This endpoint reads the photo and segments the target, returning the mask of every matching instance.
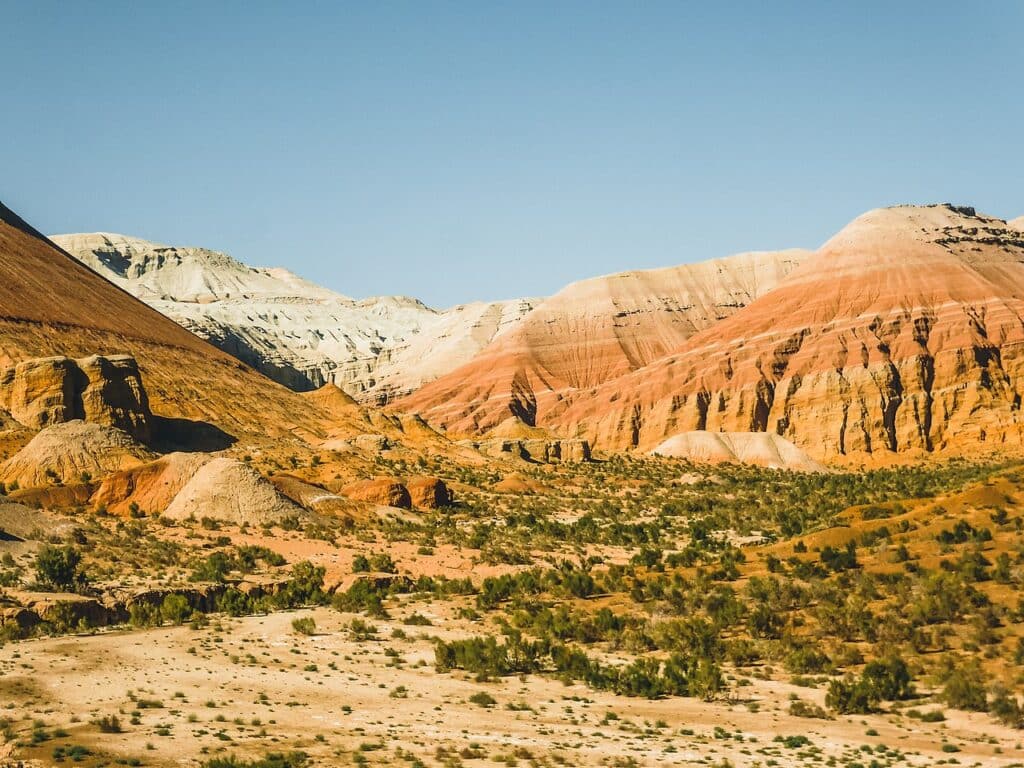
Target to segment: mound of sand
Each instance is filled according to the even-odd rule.
[[[678,434],[659,444],[651,453],[664,456],[688,459],[697,463],[737,463],[752,464],[766,467],[808,472],[825,472],[825,467],[812,459],[804,452],[789,441],[773,433],[757,432],[723,432],[693,431]]]
[[[236,524],[271,524],[289,516],[300,516],[305,513],[301,508],[279,494],[273,485],[244,463],[224,456],[210,460],[197,470],[165,510],[164,515],[173,519],[200,518],[207,517]]]
[[[80,482],[85,473],[95,479],[117,471],[127,469],[151,460],[156,457],[122,430],[108,426],[76,420],[51,426],[42,430],[23,448],[0,466],[0,481],[8,484],[15,483],[24,488],[50,485],[56,482]]]
[[[348,394],[332,383],[328,383],[316,390],[301,393],[303,397],[312,402],[332,416],[341,417],[359,413],[360,408],[357,402]]]
[[[208,454],[175,452],[159,458],[154,461],[110,475],[103,480],[90,499],[94,506],[104,505],[111,513],[126,513],[133,502],[144,512],[162,512],[203,465],[212,459]]]

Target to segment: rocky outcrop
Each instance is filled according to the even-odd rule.
[[[482,347],[505,331],[533,308],[535,302],[528,300],[469,304],[438,312],[409,297],[389,296],[355,300],[309,282],[285,270],[250,267],[222,253],[205,249],[167,246],[118,234],[96,233],[53,236],[54,241],[90,268],[227,353],[292,389],[306,392],[332,382],[366,402],[381,403],[407,392],[471,360]]]
[[[280,474],[270,478],[273,485],[280,493],[302,507],[320,514],[335,516],[349,516],[355,506],[350,499],[290,475]]]
[[[99,478],[113,472],[137,466],[156,457],[126,433],[116,428],[80,421],[71,421],[66,423],[52,425],[42,430],[24,447],[0,466],[0,481],[10,485],[14,483],[23,488],[28,488],[61,483],[76,483]]]
[[[408,491],[413,509],[430,510],[451,505],[454,500],[453,494],[444,481],[435,477],[421,476],[415,476],[406,480],[405,485]]]
[[[402,482],[393,478],[377,477],[377,478],[361,480],[347,485],[340,489],[341,494],[351,499],[366,502],[377,505],[408,509],[412,508],[412,501],[409,491]]]
[[[776,288],[732,316],[692,337],[670,355],[588,392],[576,392],[546,407],[549,428],[584,435],[605,448],[651,448],[680,431],[770,432],[786,438],[817,459],[842,460],[859,457],[879,461],[896,453],[921,455],[1002,450],[1022,445],[1021,380],[1024,368],[1024,235],[1001,220],[977,214],[973,209],[944,206],[883,208],[864,215],[845,228]]]
[[[803,451],[787,440],[773,433],[759,432],[730,433],[722,432],[693,431],[677,434],[659,445],[650,452],[662,456],[686,459],[695,463],[734,463],[751,464],[771,468],[807,472],[825,472],[825,467],[812,459]]]
[[[495,458],[518,459],[544,463],[578,462],[591,461],[591,450],[588,441],[579,439],[511,438],[487,438],[483,439],[459,441],[460,445],[472,448],[484,454]]]
[[[486,433],[513,417],[527,426],[545,425],[548,410],[568,392],[588,389],[647,365],[679,346],[692,335],[713,325],[770,290],[810,254],[797,250],[774,253],[750,253],[707,262],[655,270],[627,272],[573,283],[547,300],[487,346],[470,363],[430,383],[394,405],[400,410],[420,413],[430,424],[446,429],[451,436],[475,436]]]
[[[0,406],[9,411],[13,418],[25,426],[40,429],[50,425],[79,419],[117,427],[145,442],[151,438],[151,414],[148,399],[136,361],[129,355],[94,356],[76,360],[66,357],[48,357],[23,360],[0,373]]]
[[[144,514],[162,513],[195,474],[212,457],[202,453],[177,453],[169,454],[142,465],[114,473],[103,478],[89,500],[96,509],[105,508],[109,513],[125,515],[133,508]]]
[[[253,469],[242,462],[225,457],[216,457],[201,466],[178,493],[164,512],[165,517],[178,520],[210,518],[238,525],[268,525],[280,522],[283,518],[304,515],[303,509],[279,494],[272,484]]]
[[[351,444],[358,450],[374,454],[379,453],[391,447],[391,443],[385,435],[375,434],[360,434],[351,438]]]
[[[76,413],[75,380],[78,369],[74,361],[65,357],[50,357],[23,361],[5,370],[0,376],[0,404],[18,423],[38,430],[50,425],[85,417],[80,413]]]

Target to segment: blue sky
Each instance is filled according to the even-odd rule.
[[[1004,218],[1024,214],[1024,43],[1024,2],[581,2],[153,3],[0,1],[4,30],[0,198],[47,233],[106,230],[227,251],[248,263],[283,266],[349,295],[411,294],[434,305],[552,293],[567,282],[596,274],[702,260],[744,250],[818,245],[864,209],[901,202],[955,201]]]

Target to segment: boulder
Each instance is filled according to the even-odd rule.
[[[118,427],[144,442],[148,442],[152,437],[151,424],[152,416],[146,391],[143,386],[137,362],[130,355],[102,356],[94,355],[77,361],[78,368],[85,377],[85,385],[78,394],[81,404],[83,420]]]
[[[150,441],[152,415],[137,363],[133,357],[126,355],[94,356],[77,360],[62,356],[24,360],[0,373],[0,404],[19,424],[36,429],[75,420],[83,420],[119,428],[144,442]]]
[[[358,481],[350,484],[341,489],[341,493],[348,498],[380,505],[408,509],[412,508],[412,501],[409,490],[400,481],[387,477],[379,477]]]
[[[416,476],[408,479],[405,484],[411,500],[412,507],[423,510],[433,509],[450,505],[453,501],[453,496],[447,485],[438,478],[426,476]]]

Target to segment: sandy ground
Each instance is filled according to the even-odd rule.
[[[652,765],[776,766],[830,764],[933,765],[956,758],[960,765],[1008,765],[1024,763],[1020,733],[997,726],[988,717],[948,711],[945,723],[928,723],[891,713],[823,721],[786,715],[791,694],[821,704],[825,692],[761,679],[730,687],[737,700],[706,703],[692,699],[641,700],[615,696],[537,676],[480,684],[462,675],[435,673],[430,635],[448,638],[468,635],[468,625],[447,615],[451,605],[419,603],[405,607],[389,621],[373,621],[378,639],[355,641],[346,627],[353,617],[326,608],[212,622],[205,630],[182,627],[25,641],[0,647],[0,717],[9,719],[17,739],[30,743],[33,727],[50,738],[32,746],[0,746],[0,766],[9,754],[51,765],[54,747],[80,744],[94,753],[78,765],[96,765],[134,758],[149,766],[194,765],[214,755],[260,756],[269,751],[304,749],[321,765],[412,764],[414,756],[427,765]],[[403,626],[398,618],[414,610],[433,619],[435,627]],[[293,618],[314,616],[318,634],[307,636],[292,631]],[[101,733],[95,721],[104,715],[118,715],[124,733]],[[773,741],[776,736],[806,736],[810,743],[792,747]],[[468,700],[484,690],[497,702],[487,709]],[[391,637],[396,627],[406,631],[408,639]]]

